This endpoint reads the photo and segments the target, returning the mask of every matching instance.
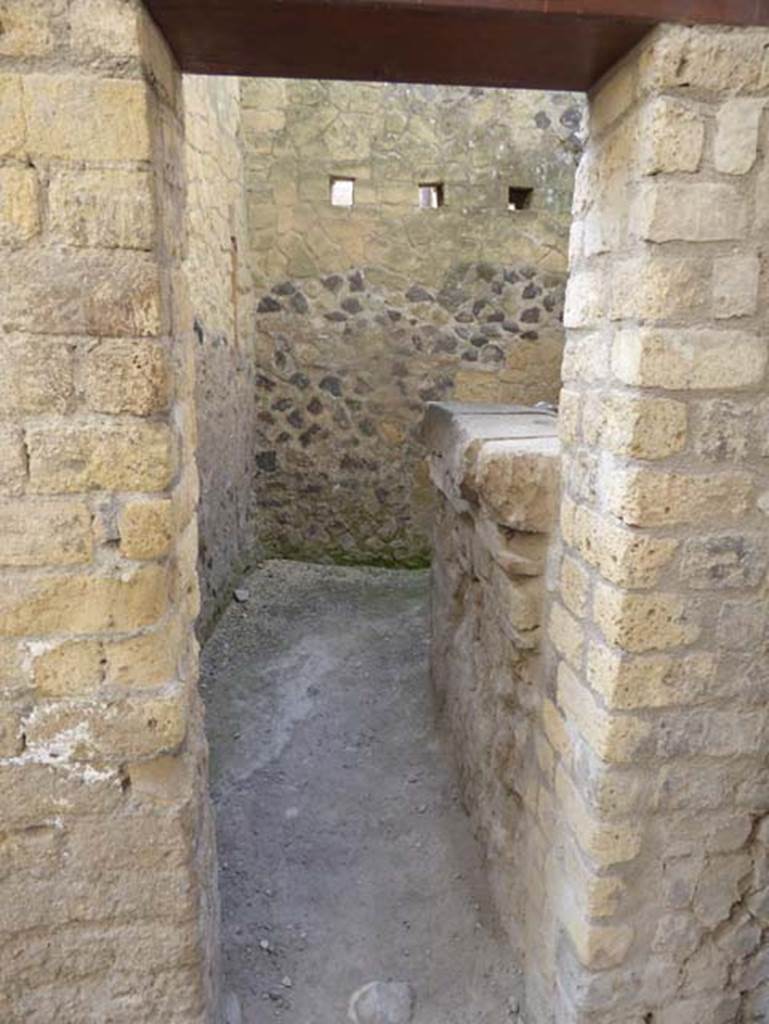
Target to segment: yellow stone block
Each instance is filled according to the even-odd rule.
[[[746,472],[727,472],[712,474],[667,473],[638,468],[613,471],[606,487],[606,505],[608,510],[629,526],[655,527],[688,523],[724,522],[743,516],[748,509],[753,489],[752,477]]]
[[[30,167],[7,166],[0,168],[0,244],[6,245],[27,242],[40,232],[40,205],[38,180],[36,170]]]
[[[47,634],[67,634],[74,635],[137,629],[157,622],[167,610],[168,585],[166,571],[161,567],[152,565],[116,576],[80,574],[68,575],[31,573],[9,579],[0,596],[0,636],[43,636]]]
[[[666,593],[645,593],[629,592],[599,581],[595,585],[594,598],[594,620],[608,641],[612,644],[634,654],[682,646],[693,642],[700,633],[699,626],[693,621],[685,599],[679,595]]]
[[[89,562],[92,556],[93,542],[90,510],[83,501],[60,502],[56,501],[20,500],[9,503],[0,503],[0,566],[25,567],[40,567],[48,565],[73,565]]]
[[[93,490],[162,491],[169,486],[174,476],[176,459],[173,440],[169,426],[163,422],[106,420],[72,421],[56,425],[34,425],[27,430],[30,472],[30,491],[42,494],[67,493]]]
[[[169,362],[165,347],[159,343],[137,339],[103,341],[93,345],[84,357],[83,379],[86,403],[93,411],[113,414],[126,413],[143,416],[163,411],[169,407],[172,389]]]
[[[161,557],[167,554],[172,541],[174,528],[172,503],[170,498],[137,502],[130,502],[121,509],[118,521],[121,554],[130,559],[148,559]]]
[[[143,80],[107,79],[90,76],[31,74],[23,78],[24,97],[27,131],[27,149],[30,155],[47,159],[77,161],[123,160],[140,161],[150,160],[152,156],[148,102],[150,90]]]

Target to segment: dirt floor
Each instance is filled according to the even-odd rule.
[[[505,1024],[516,1019],[520,981],[493,915],[478,850],[460,802],[452,765],[436,728],[427,675],[427,573],[358,568],[344,568],[271,561],[245,579],[205,649],[202,667],[212,759],[212,786],[217,816],[228,1024],[343,1024],[350,1019],[373,1024],[402,1024],[403,1008],[348,1017],[352,995],[372,981],[409,984],[415,996],[413,1024]]]

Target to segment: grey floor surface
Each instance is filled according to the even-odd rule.
[[[232,1024],[239,1015],[243,1024],[345,1024],[351,995],[371,980],[409,982],[417,996],[414,1024],[505,1024],[514,1019],[519,982],[509,949],[494,920],[478,850],[459,799],[452,764],[436,726],[427,675],[427,573],[333,567],[271,561],[242,582],[249,600],[229,606],[203,652],[203,676],[217,821],[223,924],[223,960]]]

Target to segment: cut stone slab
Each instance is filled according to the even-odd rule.
[[[349,1017],[353,1024],[411,1024],[416,1000],[413,988],[407,983],[374,981],[364,986],[355,993],[350,1000]]]

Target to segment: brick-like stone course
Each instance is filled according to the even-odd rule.
[[[591,96],[590,137],[577,178],[566,316],[568,331],[561,413],[563,495],[547,622],[542,730],[554,762],[535,787],[555,797],[544,909],[534,931],[553,953],[528,974],[528,1020],[565,1024],[696,1024],[760,1019],[769,980],[761,910],[766,858],[764,771],[769,721],[754,684],[765,672],[766,521],[761,499],[769,483],[763,450],[766,395],[765,305],[761,295],[766,224],[757,213],[766,201],[766,31],[660,27]],[[605,903],[595,897],[585,864],[613,886]]]
[[[206,1024],[215,1018],[213,852],[205,786],[205,753],[196,686],[196,651],[192,630],[197,608],[192,325],[180,259],[185,201],[184,111],[175,63],[138,0],[10,0],[2,5],[0,43],[0,227],[3,339],[0,354],[0,814],[0,1018],[3,1024],[110,1021],[128,1024]]]

